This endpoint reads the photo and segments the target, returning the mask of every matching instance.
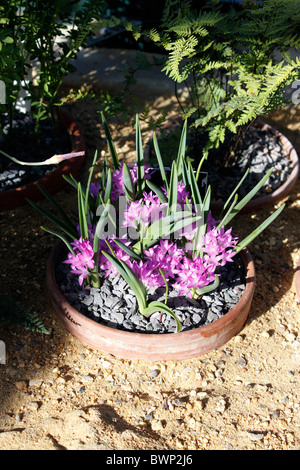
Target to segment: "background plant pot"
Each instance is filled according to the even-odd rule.
[[[279,140],[283,148],[291,160],[292,164],[292,171],[287,179],[278,189],[267,195],[255,197],[250,201],[248,203],[241,212],[245,213],[254,212],[263,208],[275,205],[289,195],[297,182],[299,174],[299,157],[292,143],[279,131],[270,125],[258,120],[255,125],[263,129],[268,130],[275,134]],[[214,215],[219,214],[225,201],[222,202],[211,200],[211,208]],[[176,118],[168,121],[161,129],[171,129],[173,125],[178,125],[182,122],[182,118]],[[146,162],[149,162],[150,158],[150,146],[146,144],[144,156]],[[177,155],[177,148],[176,153]]]
[[[255,285],[255,270],[253,260],[247,248],[241,253],[246,273],[246,288],[240,300],[233,309],[213,323],[191,330],[178,333],[159,334],[136,333],[119,330],[102,325],[86,317],[71,306],[61,292],[55,280],[55,267],[58,261],[60,252],[64,247],[60,241],[52,249],[47,262],[46,273],[46,281],[52,305],[58,318],[70,333],[79,339],[83,344],[94,349],[119,357],[131,359],[139,359],[148,361],[167,360],[181,360],[199,356],[222,346],[241,330],[247,318],[253,297]]]
[[[274,206],[288,196],[297,182],[299,174],[299,157],[293,145],[283,134],[273,127],[260,121],[257,121],[257,125],[264,129],[269,130],[275,134],[279,140],[283,148],[291,160],[292,164],[292,170],[286,181],[277,189],[268,195],[256,197],[249,201],[248,203],[241,212],[246,213],[255,212],[266,207]],[[223,207],[222,203],[212,201],[211,205],[213,212],[218,213]]]
[[[75,178],[79,176],[79,173],[84,161],[84,155],[78,157],[63,161],[56,169],[50,172],[39,180],[17,188],[5,191],[0,191],[0,211],[12,210],[27,203],[26,198],[36,201],[40,200],[43,197],[36,185],[37,183],[44,187],[50,194],[54,194],[65,186],[66,182],[62,176],[63,174],[68,175],[71,173]],[[72,152],[76,152],[85,151],[85,140],[79,125],[75,122],[70,114],[62,109],[59,111],[62,125],[67,128],[71,140]]]

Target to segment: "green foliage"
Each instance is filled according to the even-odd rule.
[[[36,312],[32,314],[30,312],[30,308],[22,303],[17,301],[12,295],[0,293],[0,325],[6,325],[6,324],[10,327],[23,327],[26,329],[36,332],[45,334],[49,334],[49,332],[46,328],[38,313]]]
[[[152,182],[147,180],[147,184],[153,192],[157,194],[162,203],[166,203],[166,213],[157,219],[145,224],[140,218],[137,224],[137,237],[131,246],[124,243],[120,240],[114,239],[117,245],[123,249],[132,259],[143,260],[144,250],[149,248],[165,237],[174,240],[174,235],[184,228],[197,222],[197,228],[192,251],[192,255],[202,256],[199,244],[202,235],[206,234],[211,198],[211,187],[207,188],[206,194],[202,198],[195,173],[190,162],[186,157],[187,127],[187,121],[185,121],[180,137],[176,159],[172,163],[171,174],[167,176],[155,133],[153,139],[157,163],[166,191],[166,197],[161,188]],[[64,177],[77,190],[78,200],[78,215],[81,237],[86,240],[89,236],[88,221],[96,225],[93,244],[95,267],[89,270],[88,280],[95,288],[100,287],[99,270],[99,258],[100,242],[109,213],[112,183],[110,171],[105,163],[99,190],[96,200],[89,193],[92,176],[97,157],[97,152],[95,152],[93,163],[90,170],[86,188],[72,177]],[[136,275],[130,266],[122,260],[118,259],[107,239],[105,239],[110,252],[101,249],[103,255],[111,262],[133,291],[137,299],[140,313],[146,317],[157,311],[168,313],[175,319],[178,333],[181,329],[181,325],[175,314],[167,305],[167,292],[164,303],[156,301],[148,302],[146,288],[143,283]],[[138,115],[136,115],[136,152],[137,180],[135,184],[125,163],[123,169],[123,180],[127,201],[135,201],[140,198],[145,187],[145,165],[143,154],[141,130]],[[66,245],[70,252],[74,254],[70,243],[67,238],[78,239],[76,229],[65,212],[46,191],[40,188],[60,217],[60,218],[29,200],[28,202],[59,229],[59,232],[42,227],[43,229],[60,238]],[[270,176],[272,169],[257,184],[242,200],[238,202],[237,189],[243,183],[244,177],[239,183],[226,202],[220,215],[219,228],[232,220],[246,205],[259,190]],[[271,223],[278,217],[284,208],[284,203],[275,212],[234,248],[237,253],[250,243]],[[115,170],[120,168],[119,161],[105,117],[102,115],[107,142]],[[186,200],[186,209],[178,207],[178,182],[184,184],[191,196],[190,201]],[[191,295],[197,297],[218,287],[219,280],[216,274],[214,282],[202,289],[194,288]],[[184,236],[181,241],[185,245]],[[162,273],[165,283],[166,279]]]
[[[75,69],[70,60],[75,58],[80,48],[87,43],[89,37],[98,25],[104,5],[104,0],[88,0],[82,3],[74,0],[47,1],[37,0],[29,2],[25,0],[3,0],[0,9],[0,79],[4,81],[6,86],[6,108],[11,117],[14,111],[19,90],[21,85],[26,91],[31,102],[33,113],[36,119],[36,133],[38,132],[39,122],[50,115],[55,122],[53,109],[58,99],[58,94],[64,77]],[[33,62],[39,63],[39,74],[37,78],[31,76]]]
[[[284,90],[286,86],[299,78],[300,68],[300,59],[292,60],[289,53],[290,48],[300,48],[300,15],[299,0],[265,0],[261,2],[248,1],[238,6],[225,8],[217,1],[207,1],[204,7],[191,8],[192,1],[167,0],[159,31],[143,32],[166,50],[167,58],[163,71],[177,84],[184,82],[189,92],[190,101],[187,107],[181,106],[183,118],[190,118],[198,132],[202,134],[205,142],[204,153],[224,142],[227,135],[232,135],[223,163],[227,164],[236,141],[241,138],[247,127],[255,118],[285,104]]]

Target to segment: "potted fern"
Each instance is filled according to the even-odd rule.
[[[191,2],[171,1],[167,0],[159,29],[146,32],[135,31],[136,38],[145,33],[157,44],[164,47],[167,55],[163,70],[174,82],[176,95],[183,120],[187,118],[191,127],[189,145],[189,154],[198,170],[207,168],[211,178],[216,177],[215,183],[220,192],[212,194],[215,200],[233,189],[235,173],[239,178],[246,166],[250,167],[249,184],[254,183],[266,169],[269,160],[271,165],[276,164],[278,152],[278,166],[260,194],[260,205],[273,204],[277,197],[284,198],[296,182],[299,170],[298,157],[291,143],[276,130],[266,125],[262,126],[258,121],[265,114],[286,103],[285,88],[299,78],[300,62],[298,56],[293,60],[290,55],[291,48],[299,49],[300,44],[299,25],[300,17],[299,2],[294,0],[281,0],[257,2],[249,1],[230,6],[214,1],[207,1],[198,6]],[[178,85],[185,85],[185,93],[179,94]],[[169,131],[160,132],[163,141],[165,133],[169,137]],[[277,193],[269,196],[273,190]]]
[[[51,251],[47,265],[47,285],[54,310],[66,328],[86,345],[117,356],[150,360],[182,359],[199,355],[221,346],[241,329],[248,315],[254,291],[255,273],[253,261],[246,246],[279,216],[285,205],[280,207],[245,239],[240,241],[226,226],[260,188],[269,176],[270,171],[246,197],[238,201],[237,193],[233,193],[218,221],[214,220],[210,212],[211,190],[209,186],[203,198],[200,194],[193,169],[185,154],[188,127],[185,123],[170,175],[166,175],[155,133],[154,138],[158,166],[163,184],[157,187],[152,180],[152,170],[144,162],[142,140],[138,116],[136,120],[136,163],[129,165],[120,163],[104,115],[103,123],[114,168],[110,170],[105,159],[101,180],[92,181],[92,175],[97,156],[96,152],[87,183],[83,185],[71,176],[64,178],[76,189],[78,204],[78,219],[73,221],[48,193],[41,188],[57,214],[28,202],[54,226],[42,228],[60,239]]]
[[[0,12],[0,46],[0,79],[5,88],[5,98],[0,105],[1,119],[1,139],[0,148],[19,160],[32,162],[45,160],[55,153],[64,154],[72,151],[79,152],[85,149],[83,136],[77,123],[61,106],[60,94],[63,78],[74,69],[70,62],[76,55],[81,46],[85,44],[94,28],[93,21],[99,19],[102,9],[102,0],[82,2],[65,0],[58,2],[36,0],[32,2],[21,0],[11,2],[6,0],[1,3]],[[58,190],[64,182],[60,174],[72,171],[77,174],[83,162],[83,157],[64,162],[53,176],[54,171],[50,173],[46,167],[29,166],[21,171],[5,158],[0,156],[1,185],[0,190],[0,210],[7,210],[24,203],[26,197],[38,198],[40,194],[33,182],[45,176],[43,183],[52,192]],[[50,170],[56,170],[55,166]]]

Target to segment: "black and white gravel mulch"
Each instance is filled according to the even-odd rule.
[[[56,275],[57,283],[62,293],[73,307],[89,318],[97,322],[110,327],[140,333],[172,333],[176,331],[176,324],[174,318],[164,313],[159,312],[153,313],[148,319],[140,314],[136,298],[124,279],[119,276],[110,276],[102,280],[102,285],[99,289],[88,286],[79,286],[78,277],[70,272],[69,266],[61,263],[56,267]],[[182,325],[182,331],[193,329],[210,323],[220,318],[236,305],[245,290],[245,280],[244,271],[238,255],[235,260],[219,270],[220,276],[220,286],[214,291],[206,294],[198,301],[181,296],[173,289],[169,289],[168,305],[176,314]],[[165,288],[148,289],[148,300],[158,300],[165,302]]]
[[[239,194],[240,198],[244,197],[263,177],[273,167],[273,171],[270,177],[258,193],[257,196],[263,196],[271,193],[278,189],[288,178],[292,171],[292,162],[277,136],[271,131],[252,126],[246,134],[241,152],[235,163],[231,165],[229,170],[223,169],[223,171],[217,169],[212,160],[210,160],[206,168],[208,172],[208,181],[211,186],[214,200],[223,200],[229,196],[249,167],[249,173],[239,190]]]

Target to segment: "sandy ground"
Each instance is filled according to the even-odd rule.
[[[220,349],[195,359],[174,362],[151,362],[121,359],[86,348],[59,324],[48,301],[45,283],[45,262],[55,239],[40,229],[41,221],[32,208],[25,206],[1,215],[1,291],[8,291],[22,298],[23,302],[39,313],[50,333],[46,335],[19,328],[0,327],[0,340],[6,344],[6,364],[0,364],[0,450],[7,450],[106,450],[267,450],[295,450],[300,448],[300,393],[299,386],[300,342],[299,338],[300,306],[297,302],[294,281],[296,262],[300,254],[299,236],[300,220],[300,181],[287,199],[287,205],[278,222],[271,227],[250,246],[257,272],[257,285],[250,314],[242,331]],[[95,173],[98,177],[103,157],[106,151],[97,106],[81,103],[71,106],[72,112],[84,130],[87,143],[87,159],[81,175],[84,182],[95,149],[99,149],[99,165]],[[300,153],[300,109],[294,108],[268,117],[268,122],[273,122],[288,135]],[[115,122],[112,131],[119,154],[130,161],[134,156],[134,133],[130,123]],[[242,216],[238,222],[239,234],[243,235],[269,215],[271,209],[266,209],[253,216]],[[173,99],[162,97],[150,103],[156,116],[166,107],[170,116],[177,113]],[[72,188],[67,187],[56,196],[71,212],[75,211],[76,199]],[[48,207],[46,201],[41,202],[42,207]]]

